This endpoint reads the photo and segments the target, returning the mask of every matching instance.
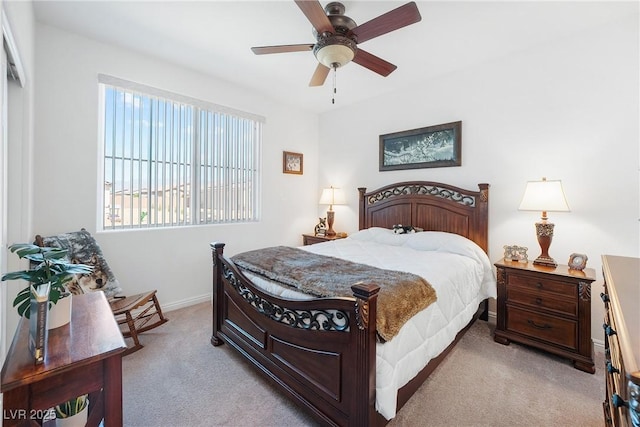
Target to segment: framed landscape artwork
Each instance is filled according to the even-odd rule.
[[[303,174],[303,154],[285,151],[283,153],[283,173],[294,174]]]
[[[461,166],[461,121],[449,123],[383,135],[379,136],[379,171],[425,168]]]

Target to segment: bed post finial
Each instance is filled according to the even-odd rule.
[[[489,184],[487,183],[480,183],[482,184],[478,184],[478,186],[480,190],[480,199],[481,201],[486,203],[488,202],[489,192]]]
[[[364,215],[366,203],[365,196],[366,191],[366,187],[360,187],[358,188],[359,196],[359,230],[361,230],[365,228],[365,217]]]

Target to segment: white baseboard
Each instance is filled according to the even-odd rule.
[[[166,304],[162,303],[162,308],[163,312],[166,312],[188,307],[197,304],[205,302],[212,302],[212,295],[209,293],[202,295],[185,299],[170,303]]]
[[[603,353],[604,353],[605,349],[603,340],[597,339],[592,338],[592,339],[594,346],[594,352]]]

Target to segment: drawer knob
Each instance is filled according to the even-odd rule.
[[[605,333],[607,336],[611,336],[616,334],[616,331],[609,325],[607,325],[606,322],[603,326]]]
[[[602,293],[601,292],[600,296],[602,300],[604,303],[608,303],[610,300],[608,294]]]
[[[541,325],[536,324],[533,320],[528,319],[527,322],[529,324],[534,327],[538,329],[548,329],[552,328],[552,326],[547,324]]]
[[[617,408],[622,407],[628,407],[628,402],[627,402],[621,397],[617,394],[615,392],[612,396],[612,401],[613,405]]]
[[[610,361],[609,360],[606,364],[606,368],[609,373],[619,373],[620,371],[616,368],[614,367]]]
[[[537,298],[536,297],[535,302],[537,305],[541,305],[542,304],[542,300],[541,298]]]
[[[539,289],[542,289],[543,285],[542,283],[538,282],[537,282],[535,286]]]

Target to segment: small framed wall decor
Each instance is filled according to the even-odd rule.
[[[283,154],[283,173],[292,174],[303,174],[303,154],[299,153],[284,151]]]

